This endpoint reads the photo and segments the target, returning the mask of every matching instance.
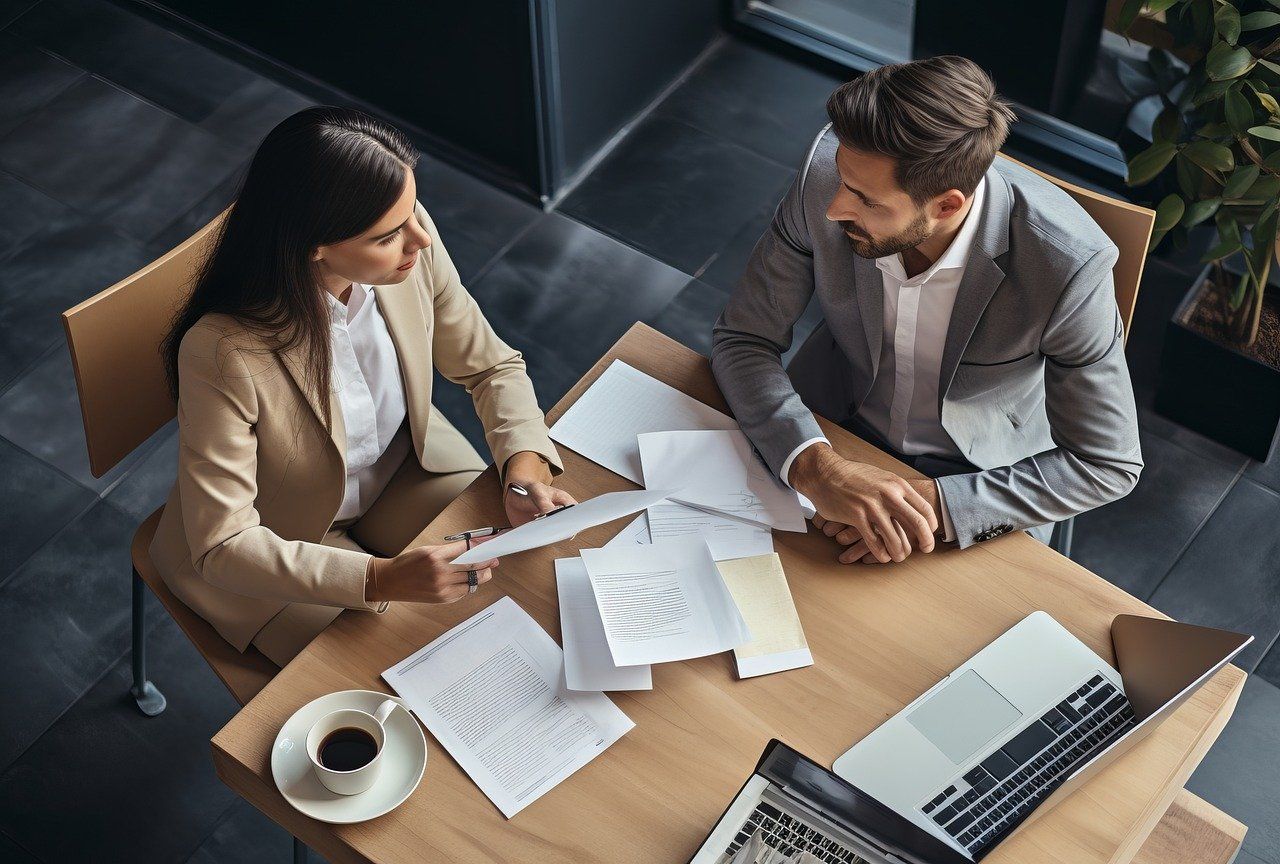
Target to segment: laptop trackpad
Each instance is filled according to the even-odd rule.
[[[1021,717],[1022,713],[1010,703],[975,671],[970,669],[937,692],[908,715],[909,722],[955,764],[962,764],[981,747]]]

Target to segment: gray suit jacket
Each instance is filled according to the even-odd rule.
[[[1088,215],[1059,188],[1021,167],[999,160],[986,172],[987,189],[976,237],[954,305],[941,364],[940,424],[977,472],[940,478],[940,485],[961,547],[1017,529],[1034,529],[1123,497],[1135,484],[1142,466],[1132,388],[1123,353],[1123,332],[1111,281],[1118,250]],[[841,423],[856,414],[873,384],[883,339],[883,287],[875,261],[858,257],[840,227],[824,216],[838,185],[835,135],[828,129],[819,135],[802,169],[752,253],[746,270],[713,331],[712,367],[719,385],[745,433],[775,473],[795,447],[821,433],[811,411]],[[815,293],[825,318],[784,372],[780,356],[790,348],[793,326]]]

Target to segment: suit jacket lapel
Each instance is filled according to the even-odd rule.
[[[275,352],[301,392],[322,429],[325,427],[323,409],[318,390],[308,384],[305,347],[301,342],[286,350],[276,350]],[[335,392],[330,398],[330,414],[332,425],[330,438],[345,469],[345,457],[346,449],[345,426],[340,402]]]
[[[1009,248],[1009,226],[1012,201],[1008,185],[993,165],[986,174],[985,203],[972,250],[967,261],[950,320],[940,370],[939,393],[939,410],[964,352],[987,306],[1006,274],[1000,265]]]
[[[415,449],[420,462],[430,415],[432,386],[431,329],[433,318],[425,312],[421,298],[423,293],[419,268],[411,269],[411,277],[400,284],[372,286],[378,305],[396,349],[400,368],[405,387],[406,408]]]
[[[884,295],[883,280],[879,269],[873,259],[864,258],[853,253],[851,245],[848,252],[854,260],[854,281],[860,316],[865,334],[869,355],[871,374],[867,381],[873,381],[877,372],[882,347],[884,316]]]

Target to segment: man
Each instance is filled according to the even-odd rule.
[[[839,555],[843,563],[901,561],[914,550],[932,551],[936,534],[963,547],[1021,528],[1047,541],[1053,523],[1121,497],[1133,487],[1142,468],[1135,409],[1111,275],[1118,251],[1096,224],[1065,193],[1030,171],[995,158],[1014,116],[985,73],[969,60],[952,56],[882,67],[838,88],[827,102],[831,124],[819,135],[713,331],[713,373],[743,429],[772,470],[816,505],[815,524],[847,548]],[[843,459],[831,448],[810,411],[838,422],[936,480],[908,481],[869,465]],[[784,372],[780,357],[790,347],[793,326],[814,294],[825,318]]]

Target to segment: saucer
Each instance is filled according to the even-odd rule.
[[[291,805],[307,816],[330,824],[347,824],[361,822],[383,815],[401,804],[417,787],[424,773],[427,757],[426,741],[420,725],[402,700],[381,692],[348,689],[319,697],[298,710],[283,725],[272,748],[271,768],[277,787]],[[387,698],[395,699],[405,710],[393,710],[386,723],[386,744],[379,776],[371,788],[359,794],[346,796],[331,792],[318,780],[306,751],[306,736],[312,725],[325,714],[344,708],[353,708],[371,713]]]

